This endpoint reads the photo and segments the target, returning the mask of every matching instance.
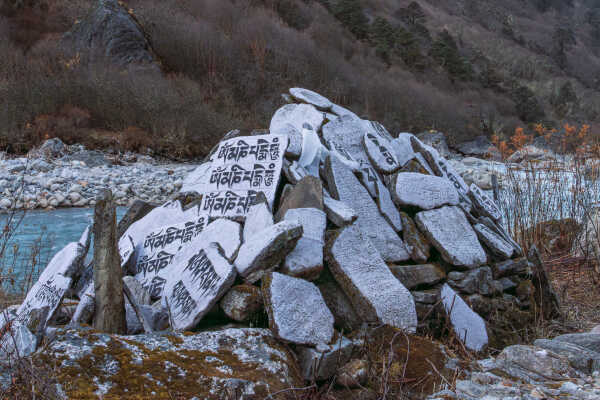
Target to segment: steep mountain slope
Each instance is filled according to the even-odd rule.
[[[89,57],[62,35],[77,22],[86,24],[86,16],[103,1],[81,0],[1,0],[0,5],[0,36],[10,38],[0,42],[0,146],[21,152],[48,136],[59,136],[68,142],[82,141],[94,146],[115,146],[139,150],[148,147],[176,157],[205,153],[225,130],[264,128],[275,109],[283,103],[279,95],[291,86],[305,86],[386,125],[393,132],[437,129],[446,132],[455,143],[480,134],[510,135],[516,126],[541,122],[550,127],[560,127],[564,121],[595,124],[600,117],[600,7],[595,1],[553,0],[303,0],[131,0],[121,3],[142,27],[161,66],[161,71],[123,70],[107,61]]]

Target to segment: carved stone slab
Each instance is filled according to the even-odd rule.
[[[210,178],[211,162],[205,162],[188,174],[184,180],[180,191],[185,193],[186,192],[195,192],[201,194],[204,189],[208,183]]]
[[[83,264],[87,251],[86,247],[78,242],[71,242],[54,256],[41,274],[38,280],[29,291],[25,299],[17,310],[17,320],[34,333],[44,330],[47,323],[51,320],[62,301],[67,291],[72,287],[72,276],[78,275],[83,268]],[[87,243],[89,235],[89,230],[87,230],[79,241]]]
[[[392,197],[394,201],[399,207],[406,206],[413,206],[427,210],[440,207],[446,205],[459,205],[459,196],[457,191],[449,181],[440,177],[416,173],[404,172],[393,175],[391,185]]]
[[[299,88],[291,88],[289,91],[292,97],[301,102],[307,103],[313,105],[320,110],[326,111],[331,109],[333,103],[329,100],[323,96],[317,93],[307,89]]]
[[[265,194],[270,207],[272,207],[275,195],[280,178],[284,155],[288,142],[287,135],[262,135],[238,137],[223,141],[212,155],[208,183],[202,191],[204,195],[202,200],[201,211],[212,217],[244,218],[257,195],[261,191]]]
[[[363,138],[363,143],[369,159],[378,171],[385,174],[389,174],[394,172],[400,168],[400,165],[393,151],[389,140],[373,133],[367,132]]]
[[[469,189],[469,196],[473,203],[473,205],[478,213],[482,215],[490,218],[495,221],[499,221],[502,217],[502,213],[500,209],[496,204],[493,199],[486,194],[477,185],[473,183]]]
[[[256,233],[253,237],[244,242],[240,248],[235,263],[236,268],[239,274],[245,279],[247,283],[253,283],[260,279],[265,271],[278,266],[295,246],[297,242],[302,235],[303,231],[302,225],[297,221],[282,221],[276,224]]]
[[[240,224],[236,222],[222,218],[213,221],[205,228],[199,236],[199,240],[205,243],[217,242],[223,251],[223,255],[230,261],[233,261],[242,242],[242,228]]]
[[[367,189],[373,198],[376,196],[376,191],[375,182],[382,180],[371,164],[363,145],[363,137],[368,130],[368,127],[363,120],[358,120],[349,116],[343,116],[340,119],[330,122],[323,126],[323,138],[331,150],[335,150],[343,155],[349,160],[357,162],[359,167],[357,172],[361,182]]]
[[[327,244],[326,253],[328,265],[334,277],[348,297],[358,315],[365,321],[386,324],[414,332],[417,324],[417,318],[414,301],[409,291],[394,277],[368,236],[359,229],[356,223],[343,229]]]
[[[263,280],[262,288],[267,310],[269,317],[269,325],[275,336],[285,341],[298,344],[317,345],[327,344],[332,340],[334,332],[334,318],[327,306],[318,288],[312,283],[304,280],[274,272],[267,275]]]
[[[317,110],[313,105],[307,104],[287,104],[277,110],[271,120],[269,130],[272,135],[286,135],[290,130],[290,126],[301,132],[305,124],[307,124],[316,132],[318,132],[325,119],[324,113]]]
[[[478,239],[476,234],[467,219],[464,213],[460,208],[451,206],[446,206],[442,208],[417,213],[415,220],[419,228],[433,245],[441,254],[443,259],[452,265],[473,268],[484,264],[487,260],[487,256]]]
[[[395,155],[398,162],[402,167],[415,157],[415,153],[412,147],[411,140],[412,134],[408,133],[400,133],[397,138],[393,139],[390,143],[391,144],[391,148]]]
[[[235,269],[221,253],[219,246],[214,242],[199,249],[190,247],[186,251],[178,253],[174,263],[175,267],[172,272],[174,279],[170,279],[165,290],[165,299],[170,312],[172,328],[176,330],[187,330],[193,328],[201,319],[233,285],[236,274]]]
[[[274,218],[266,202],[259,202],[251,207],[246,217],[245,224],[244,222],[243,237],[244,241],[248,241],[256,234],[262,230],[271,226],[274,224]]]
[[[511,244],[507,242],[499,235],[494,232],[486,226],[482,224],[477,224],[473,226],[473,227],[479,238],[492,252],[496,256],[504,260],[511,258],[515,252],[515,248]]]
[[[355,225],[366,234],[385,261],[394,262],[409,260],[410,256],[402,240],[394,230],[381,215],[377,206],[367,191],[360,183],[354,175],[336,155],[330,155],[326,161],[324,172],[332,197],[345,203],[355,211],[358,215]]]
[[[324,206],[327,217],[332,223],[339,227],[344,227],[342,226],[348,225],[354,222],[358,217],[357,213],[350,207],[343,202],[334,199],[329,196],[324,196]]]
[[[303,228],[303,234],[292,251],[286,257],[282,267],[281,272],[291,276],[312,280],[318,278],[323,268],[323,257],[324,237],[327,218],[325,212],[314,208],[294,208],[287,211],[283,220],[299,221]]]
[[[381,182],[376,182],[377,188],[377,196],[376,201],[380,211],[382,215],[385,219],[393,228],[397,232],[401,232],[403,228],[402,222],[400,214],[393,201],[390,193],[386,186]]]
[[[462,299],[448,284],[444,284],[442,288],[440,296],[446,312],[449,316],[454,330],[459,338],[465,345],[469,349],[475,351],[481,351],[488,345],[488,338],[485,321],[466,304]]]

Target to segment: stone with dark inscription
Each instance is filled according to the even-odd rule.
[[[513,246],[509,243],[505,241],[502,237],[494,232],[483,224],[477,224],[473,226],[473,227],[479,238],[491,251],[494,255],[502,260],[510,259],[513,255],[515,250]]]
[[[446,206],[441,208],[417,213],[415,220],[420,230],[425,234],[429,241],[441,254],[443,259],[447,262],[453,265],[469,268],[473,268],[484,264],[487,260],[487,256],[479,241],[475,232],[469,223],[464,213],[460,208],[452,206]]]
[[[472,202],[475,209],[479,214],[483,216],[488,217],[497,222],[502,218],[502,213],[500,209],[496,204],[492,198],[491,198],[482,190],[474,183],[470,186],[468,194]]]
[[[323,268],[323,257],[324,237],[327,217],[324,211],[314,208],[295,208],[287,210],[283,220],[293,221],[297,221],[303,226],[303,234],[292,251],[287,255],[281,268],[281,272],[291,276],[312,280],[318,278]]]
[[[386,324],[412,332],[416,331],[417,319],[414,301],[409,291],[393,275],[368,236],[360,230],[356,223],[343,229],[327,243],[326,250],[327,264],[333,276],[348,297],[354,309],[363,321]]]
[[[391,147],[389,140],[373,133],[367,132],[363,137],[363,144],[368,157],[374,167],[380,172],[386,174],[391,174],[400,168],[400,165]]]
[[[412,206],[427,210],[438,208],[445,205],[450,205],[454,206],[459,204],[459,196],[457,191],[449,181],[440,177],[416,173],[404,172],[400,172],[392,177],[391,188],[392,197],[397,206],[401,207],[406,206]]]
[[[369,159],[363,145],[363,137],[367,132],[376,133],[374,129],[370,130],[368,125],[364,123],[365,121],[348,116],[344,116],[323,126],[323,139],[327,144],[330,150],[334,149],[342,154],[348,159],[358,163],[358,170],[356,171],[362,184],[365,186],[372,197],[376,197],[376,191],[375,182],[381,179]]]
[[[334,318],[327,306],[318,288],[312,283],[305,280],[274,272],[265,276],[262,283],[262,289],[266,307],[269,317],[269,326],[275,336],[282,340],[296,344],[317,345],[327,344],[332,340],[334,333]]]
[[[25,299],[17,310],[17,320],[34,333],[43,331],[46,325],[53,317],[67,292],[73,284],[72,277],[80,274],[83,268],[83,261],[87,253],[86,247],[79,242],[88,242],[89,230],[88,228],[80,241],[70,243],[53,257],[39,277],[37,281],[29,291]]]
[[[243,243],[239,250],[237,257],[235,261],[235,266],[239,274],[244,278],[247,283],[253,283],[259,280],[265,272],[278,266],[296,245],[302,235],[303,231],[302,225],[297,221],[286,221],[284,220],[257,233]]]
[[[316,132],[320,130],[325,118],[323,112],[319,111],[311,104],[287,104],[277,110],[271,120],[269,130],[272,135],[285,135],[290,131],[290,126],[301,132],[305,124],[308,124]]]
[[[215,242],[200,248],[178,253],[174,263],[175,267],[172,272],[173,278],[169,280],[164,292],[165,300],[169,309],[173,330],[188,330],[194,327],[202,318],[220,299],[233,285],[236,274],[235,269],[223,255],[219,246]]]
[[[279,183],[284,158],[284,153],[288,144],[288,136],[272,134],[270,135],[244,136],[222,141],[211,157],[211,168],[209,172],[208,182],[202,190],[203,196],[200,211],[212,217],[244,218],[259,192],[263,192],[267,199],[269,206],[272,207],[276,191]]]
[[[469,350],[476,351],[481,351],[488,345],[488,336],[485,321],[466,304],[462,299],[448,284],[444,284],[440,294],[445,311],[449,316],[454,330],[457,336],[465,345]]]
[[[358,217],[354,224],[366,234],[385,261],[394,262],[409,260],[410,256],[402,240],[381,214],[377,206],[367,191],[358,181],[350,169],[334,155],[330,155],[327,159],[325,165],[325,175],[332,197],[345,203],[357,213]]]
[[[325,111],[330,110],[333,104],[330,100],[319,94],[313,91],[307,89],[301,88],[290,88],[289,91],[290,95],[295,99],[301,102],[311,104],[320,110]]]
[[[376,202],[382,215],[385,219],[392,227],[396,232],[401,232],[403,228],[402,221],[398,210],[393,201],[390,193],[388,189],[381,181],[376,182],[377,194]]]

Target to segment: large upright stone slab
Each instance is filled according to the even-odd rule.
[[[324,207],[323,200],[323,187],[320,179],[313,176],[306,176],[299,181],[286,195],[282,201],[276,215],[276,221],[282,220],[288,210],[298,208],[314,208],[322,211]]]
[[[313,105],[307,104],[287,104],[277,110],[271,120],[269,130],[272,135],[285,135],[290,131],[290,127],[300,132],[302,131],[304,124],[308,124],[311,128],[317,132],[321,127],[324,121],[324,117],[323,112],[318,111]]]
[[[443,259],[452,265],[473,268],[484,264],[487,260],[486,254],[479,241],[475,232],[469,223],[463,211],[459,207],[446,206],[439,209],[419,212],[416,216],[416,222],[419,228],[433,245],[441,254]]]
[[[235,263],[236,268],[239,274],[249,283],[253,283],[260,279],[266,270],[272,269],[278,266],[295,246],[302,235],[303,231],[302,224],[297,221],[282,221],[257,233],[246,241],[240,248]]]
[[[454,330],[457,336],[465,345],[469,350],[480,351],[484,349],[488,343],[488,336],[485,321],[466,304],[462,299],[448,284],[444,284],[442,288],[440,296],[445,310],[449,316]]]
[[[391,191],[393,200],[399,207],[408,206],[412,206],[427,210],[438,208],[445,205],[450,205],[454,206],[459,204],[459,196],[457,191],[448,180],[435,176],[406,172],[396,173],[392,178]]]
[[[350,116],[344,116],[323,126],[323,139],[332,151],[333,149],[358,163],[358,175],[361,182],[367,189],[373,198],[376,196],[375,182],[380,181],[381,179],[369,160],[363,144],[363,136],[368,132],[379,135],[373,128],[362,120],[358,120]]]
[[[275,336],[285,341],[297,344],[316,345],[328,344],[332,340],[334,332],[334,318],[327,306],[318,288],[313,284],[304,280],[274,272],[269,274],[263,279],[262,288],[266,307],[269,317],[269,325]]]
[[[198,252],[191,248],[187,251],[178,253],[174,262],[175,267],[172,272],[175,279],[170,279],[165,290],[165,300],[169,309],[172,328],[178,330],[188,330],[194,327],[230,288],[234,283],[236,272],[232,264],[222,255],[222,249],[215,243],[203,246]]]
[[[366,234],[385,261],[396,262],[408,260],[410,256],[402,240],[381,214],[377,206],[367,191],[360,183],[354,175],[336,155],[330,155],[325,164],[325,175],[332,196],[350,206],[358,215],[355,225]]]
[[[324,237],[327,218],[325,212],[314,208],[295,208],[287,211],[284,217],[284,220],[300,222],[303,228],[303,233],[293,250],[287,255],[281,268],[281,272],[291,276],[312,280],[318,278],[323,268],[323,257]]]
[[[502,218],[502,213],[500,209],[494,201],[482,190],[474,183],[470,186],[468,194],[472,202],[475,209],[481,216],[488,217],[497,222]]]
[[[269,135],[245,136],[222,141],[211,157],[210,179],[202,190],[203,196],[201,207],[201,211],[212,217],[225,217],[243,220],[259,191],[264,193],[271,208],[274,200],[282,169],[284,153],[288,143],[288,137],[284,135]]]
[[[393,151],[389,140],[380,136],[367,132],[363,138],[363,142],[366,153],[373,166],[380,172],[386,174],[391,174],[401,167]]]
[[[70,243],[53,257],[39,277],[38,280],[29,291],[25,299],[16,311],[17,320],[34,333],[39,331],[43,332],[47,323],[51,320],[62,301],[66,293],[72,286],[72,277],[79,274],[83,267],[83,262],[87,252],[85,246],[78,242]]]
[[[387,187],[382,182],[378,181],[376,184],[377,196],[376,201],[380,211],[382,215],[385,219],[393,228],[397,232],[401,232],[403,229],[402,221],[398,210],[393,201],[390,193]]]
[[[414,301],[409,291],[394,277],[368,236],[355,224],[344,228],[327,244],[326,253],[329,269],[336,280],[347,295],[358,315],[365,321],[386,324],[414,332],[417,324],[417,318]]]
[[[319,94],[313,91],[307,89],[301,88],[290,88],[289,91],[290,95],[295,99],[301,102],[311,104],[320,110],[325,111],[330,110],[333,104],[330,100]]]

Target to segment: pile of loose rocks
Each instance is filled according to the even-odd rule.
[[[113,191],[119,205],[126,206],[137,199],[157,203],[163,203],[180,190],[184,178],[193,168],[192,165],[161,163],[147,156],[128,153],[119,157],[98,151],[87,150],[81,145],[66,145],[57,138],[47,140],[40,148],[31,152],[27,157],[0,160],[0,210],[17,209],[49,209],[63,207],[87,207],[94,206],[96,197],[102,190],[109,189]]]
[[[146,393],[162,393],[166,384],[197,389],[198,398],[219,398],[229,392],[260,396],[303,385],[303,380],[328,380],[339,370],[348,371],[346,382],[361,381],[361,360],[352,359],[365,343],[365,329],[384,325],[409,335],[431,327],[444,331],[441,321],[447,320],[454,336],[473,352],[521,341],[514,328],[530,322],[538,285],[534,286],[536,268],[502,226],[500,210],[491,198],[475,184],[467,185],[442,155],[409,132],[393,137],[380,123],[364,120],[316,93],[294,87],[286,97],[291,101],[274,114],[268,130],[242,137],[238,131],[229,132],[200,166],[184,178],[179,196],[157,207],[138,201],[118,226],[118,249],[123,272],[126,297],[125,306],[127,333],[134,336],[107,335],[80,327],[95,323],[98,283],[94,281],[93,264],[83,264],[90,241],[89,230],[54,257],[22,304],[3,313],[16,340],[11,349],[22,355],[33,353],[39,344],[47,344],[33,356],[40,360],[53,360],[64,368],[58,378],[62,392],[71,397],[86,389],[101,395],[125,395],[128,382]],[[450,357],[436,369],[438,374],[451,364]],[[215,324],[234,324],[216,330]]]

